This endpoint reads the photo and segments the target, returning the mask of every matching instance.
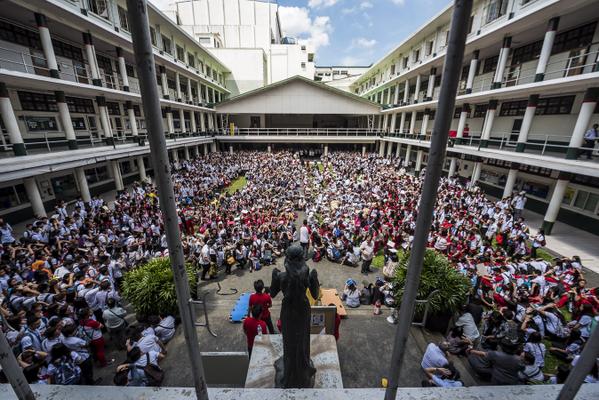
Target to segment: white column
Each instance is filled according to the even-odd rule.
[[[409,133],[410,135],[414,135],[416,122],[417,112],[416,110],[413,110],[411,114],[411,121],[409,129]]]
[[[328,146],[326,143],[324,146],[324,156],[328,156]],[[270,154],[270,144],[269,147],[269,151],[268,151]]]
[[[69,149],[77,149],[78,146],[74,129],[72,124],[72,120],[70,114],[66,100],[65,93],[62,91],[55,91],[55,97],[62,127],[65,133],[65,138],[66,138]]]
[[[393,150],[393,142],[388,142],[387,145],[387,158],[391,158]]]
[[[546,68],[550,57],[559,23],[560,17],[554,17],[549,20],[542,47],[537,66],[536,71],[535,78],[535,82],[543,81],[545,76]]]
[[[427,108],[427,109],[424,110],[423,118],[420,132],[421,136],[422,136],[426,135],[428,127],[428,125],[430,117],[430,112],[431,110]]]
[[[122,83],[122,90],[125,91],[129,92],[130,90],[128,77],[126,67],[125,59],[123,55],[123,51],[121,47],[116,47],[116,51],[118,63],[119,73]]]
[[[189,151],[189,147],[185,146],[184,149],[184,154],[185,160],[189,160],[191,159]]]
[[[456,134],[456,138],[461,139],[459,138],[463,138],[464,128],[465,128],[467,119],[470,112],[470,105],[466,102],[462,107],[459,120],[458,122],[458,126]]]
[[[406,118],[406,112],[402,112],[401,114],[399,130],[400,134],[402,134],[404,133]]]
[[[448,173],[448,177],[452,177],[455,175],[457,167],[457,159],[454,157],[453,156],[450,160],[450,164]]]
[[[80,195],[83,201],[87,203],[91,201],[91,196],[84,168],[83,167],[79,167],[74,169],[74,174],[79,190]]]
[[[470,181],[470,187],[474,187],[480,178],[482,167],[482,162],[475,162]]]
[[[229,145],[229,154],[232,155],[233,155],[234,152],[233,147],[232,145]]]
[[[566,189],[567,189],[569,181],[569,176],[566,174],[560,174],[560,176],[557,180],[552,194],[551,199],[545,214],[543,224],[542,226],[544,230],[546,235],[551,234],[552,229],[555,222],[559,213]]]
[[[211,131],[215,130],[214,129],[214,124],[213,115],[212,113],[208,113],[207,115],[208,119],[208,129]]]
[[[87,59],[90,67],[93,85],[98,86],[102,86],[102,84],[94,46],[93,43],[91,34],[86,32],[82,33]]]
[[[135,113],[132,102],[130,101],[126,101],[125,107],[127,112],[127,115],[129,123],[131,130],[131,135],[133,136],[133,140],[137,142],[139,134],[137,124]]]
[[[420,90],[421,84],[421,76],[419,73],[416,78],[416,82],[415,91],[413,99],[413,103],[418,103],[418,98]]]
[[[35,177],[31,177],[23,180],[26,192],[32,208],[33,214],[36,217],[45,217],[47,216],[42,198]]]
[[[526,108],[521,127],[518,137],[517,141],[516,152],[524,152],[528,138],[528,135],[530,131],[535,114],[539,99],[539,95],[530,95],[528,101],[527,108]]]
[[[415,168],[415,172],[416,174],[420,172],[422,167],[423,156],[424,154],[423,150],[418,150],[417,153]]]
[[[206,142],[203,146],[203,152],[204,156],[207,156],[209,152],[208,148],[208,144]]]
[[[105,143],[110,146],[110,145],[114,145],[114,140],[112,130],[110,124],[108,111],[106,105],[106,100],[104,96],[97,96],[96,99],[100,115],[100,122],[102,130],[103,130]]]
[[[488,147],[488,142],[490,138],[493,126],[497,105],[497,100],[490,100],[486,114],[486,117],[484,125],[480,143],[480,147]]]
[[[175,72],[175,85],[177,98],[176,100],[180,102],[182,101],[182,96],[183,98],[181,87],[181,81],[180,74],[179,72]]]
[[[473,84],[476,74],[478,68],[479,58],[479,50],[475,50],[473,53],[469,69],[466,85],[466,94],[468,94],[472,93]]]
[[[401,148],[402,144],[398,142],[397,141],[396,146],[395,158],[399,158],[400,156]]]
[[[437,72],[436,68],[431,68],[430,72],[429,77],[426,95],[425,101],[431,101],[433,97],[434,88],[435,86],[436,72]]]
[[[111,160],[110,163],[111,168],[116,190],[120,191],[124,190],[124,186],[121,173],[119,161],[117,160]]]
[[[410,165],[410,161],[411,151],[412,145],[408,144],[407,146],[405,159],[404,162],[404,167],[408,167]]]
[[[196,134],[197,132],[197,127],[196,120],[195,111],[190,111],[190,125],[192,134]]]
[[[270,144],[267,147],[267,151],[269,154],[272,153],[272,148]],[[325,152],[328,151],[328,147],[326,145],[325,148]]]
[[[181,131],[182,134],[187,132],[186,126],[185,123],[185,118],[184,111],[183,109],[179,109],[179,115]]]
[[[188,104],[193,104],[193,100],[192,85],[192,80],[188,78],[187,91],[187,100]]]
[[[583,100],[572,135],[566,157],[568,159],[577,159],[579,154],[579,149],[582,145],[584,140],[584,135],[588,128],[599,98],[599,88],[587,88]]]
[[[204,113],[203,112],[199,112],[200,126],[200,130],[202,133],[206,132],[205,121]]]
[[[512,38],[509,36],[505,36],[503,42],[502,47],[500,51],[498,62],[493,81],[491,89],[496,89],[501,87],[505,70],[509,56]]]
[[[13,149],[13,153],[17,156],[23,156],[27,154],[16,116],[13,109],[8,90],[4,82],[0,82],[0,114]]]
[[[379,157],[384,157],[385,151],[386,142],[385,142],[381,140],[379,146]]]
[[[393,102],[393,107],[394,107],[398,104],[399,100],[399,82],[397,82],[395,86]],[[396,128],[396,124],[397,114],[396,112],[393,112],[391,116],[390,127],[390,132],[394,132]]]
[[[171,150],[171,156],[173,163],[175,163],[179,161],[179,159],[178,148],[177,150],[176,148]]]
[[[168,80],[166,70],[167,69],[163,66],[159,66],[160,75],[161,79],[161,83],[163,98],[168,99],[170,97],[168,85]]]
[[[213,153],[217,152],[217,145],[216,141],[212,141],[211,144],[211,152]]]
[[[393,132],[396,130],[396,123],[397,113],[395,112],[393,112],[391,118],[390,126],[389,131],[390,132],[392,133]]]
[[[35,13],[35,18],[40,37],[40,41],[48,69],[51,77],[59,79],[59,71],[57,61],[53,47],[50,33],[48,27],[47,19],[45,15],[37,13]]]
[[[362,157],[364,157],[366,153],[366,145],[362,145],[362,154],[361,152]]]
[[[147,179],[146,169],[144,163],[144,157],[142,156],[138,156],[137,159],[137,164],[139,173],[139,177],[140,181],[146,181]]]
[[[404,105],[408,103],[409,99],[409,88],[410,88],[408,79],[406,79],[405,82],[404,86],[404,90],[403,101]]]
[[[167,129],[168,135],[171,136],[174,134],[174,123],[173,119],[172,110],[170,107],[166,107],[165,111],[166,115],[166,119]]]
[[[518,165],[516,164],[517,165],[512,164],[511,168],[509,169],[502,197],[505,198],[511,195],[513,191],[517,178],[518,174]]]

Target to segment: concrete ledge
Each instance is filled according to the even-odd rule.
[[[478,400],[501,399],[535,400],[542,399],[555,399],[562,385],[527,385],[522,386],[483,386],[464,388],[400,388],[396,399],[431,400]],[[31,385],[37,399],[58,399],[103,400],[113,399],[126,400],[172,400],[179,399],[192,400],[196,398],[193,388],[144,388],[128,387]],[[384,389],[313,389],[309,390],[255,389],[231,389],[209,388],[209,400],[261,400],[266,399],[289,400],[367,400],[384,399]],[[576,396],[576,400],[597,400],[597,386],[592,384],[584,384]],[[16,396],[9,385],[0,385],[0,398],[4,400],[17,400]]]
[[[379,137],[374,134],[370,136],[358,136],[344,135],[334,136],[312,135],[232,135],[234,136],[224,135],[216,136],[217,142],[228,143],[307,143],[329,144],[342,143],[373,144],[379,140]]]

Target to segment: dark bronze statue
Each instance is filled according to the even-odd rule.
[[[314,378],[316,371],[310,358],[310,323],[311,309],[306,293],[306,289],[310,290],[312,297],[317,298],[319,294],[319,283],[316,269],[310,272],[305,262],[303,249],[299,245],[294,245],[287,250],[285,261],[285,273],[275,268],[272,274],[272,283],[270,289],[270,293],[273,298],[281,291],[285,294],[282,301],[281,318],[284,350],[283,357],[278,359],[275,363],[276,374],[275,383],[276,388],[310,388],[314,386]]]

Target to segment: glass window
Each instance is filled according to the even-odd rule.
[[[58,109],[54,95],[41,93],[25,92],[19,91],[18,95],[22,110],[31,111],[58,111]]]
[[[110,58],[102,56],[103,55],[96,55],[97,60],[99,68],[100,68],[107,74],[112,74],[113,72],[112,63],[110,59]]]
[[[562,96],[560,97],[555,97],[539,99],[537,108],[535,112],[536,115],[553,115],[570,114],[572,109],[575,98],[575,96]]]
[[[110,19],[108,2],[105,0],[88,0],[89,7],[89,11],[109,21],[109,17]]]
[[[52,39],[53,46],[55,54],[59,56],[67,58],[81,62],[83,62],[83,57],[81,48],[73,46],[55,39]]]
[[[527,100],[523,100],[519,101],[515,101],[507,102],[502,103],[499,116],[520,116],[524,115],[528,103]]]
[[[47,117],[29,116],[25,116],[24,119],[25,120],[28,132],[58,131],[58,126],[55,117]]]
[[[484,65],[482,71],[483,74],[491,72],[496,70],[499,58],[499,54],[498,56],[491,57],[484,60]]]
[[[115,102],[106,102],[106,104],[109,115],[121,115],[121,112],[119,103]]]
[[[163,35],[161,35],[162,39],[162,50],[167,53],[172,55],[172,50],[171,43],[170,39],[166,37]]]
[[[552,50],[552,54],[554,54],[571,50],[585,47],[591,44],[597,23],[598,22],[593,22],[558,34],[557,34],[555,38]]]
[[[522,63],[536,59],[540,56],[543,41],[538,41],[515,49],[512,51],[512,56],[511,65],[523,64]]]
[[[188,63],[190,67],[195,68],[195,60],[194,56],[190,53],[188,53]]]
[[[507,7],[510,0],[490,0],[487,6],[486,11],[486,23],[491,22],[501,17],[506,14]]]
[[[19,184],[14,186],[4,187],[0,189],[0,210],[6,210],[17,206],[21,204],[29,202],[24,185],[23,184]]]
[[[40,39],[39,34],[31,30],[26,29],[16,26],[4,21],[0,21],[0,39],[8,42],[17,44],[25,46],[31,48],[40,49],[42,48]]]
[[[488,108],[488,104],[477,104],[479,105],[475,105],[474,110],[472,117],[473,118],[481,118],[485,117],[486,112]]]
[[[526,191],[529,194],[541,198],[546,198],[549,192],[549,186],[545,184],[529,181],[523,182],[522,190]]]
[[[154,27],[150,27],[150,33],[151,41],[152,45],[156,46],[157,44],[157,40],[156,31]]]
[[[81,117],[73,117],[71,119],[72,121],[72,125],[74,130],[86,130],[85,118]]]
[[[119,6],[118,5],[118,10],[120,26],[123,30],[129,31],[127,12],[123,7]]]
[[[177,59],[183,61],[185,56],[185,52],[183,48],[178,45],[176,45],[176,51]]]

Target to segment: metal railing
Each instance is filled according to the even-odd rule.
[[[364,128],[235,128],[232,134],[242,136],[246,135],[265,136],[373,136],[371,137],[379,136],[382,132],[375,130]],[[223,135],[231,135],[231,132],[229,128],[222,128],[219,133]]]

